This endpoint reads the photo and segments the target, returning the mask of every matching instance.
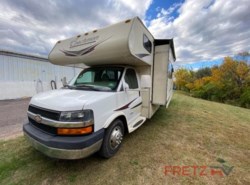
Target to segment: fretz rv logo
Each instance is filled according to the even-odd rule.
[[[228,176],[231,172],[234,167],[235,166],[228,165],[225,160],[224,160],[220,158],[216,161],[220,163],[220,165],[208,166],[201,166],[197,165],[187,166],[165,166],[164,168],[164,172],[165,176],[169,175],[180,176],[219,176],[223,177],[224,176]]]

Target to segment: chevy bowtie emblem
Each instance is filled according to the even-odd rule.
[[[41,123],[42,119],[42,117],[38,114],[34,116],[34,120],[38,123]]]

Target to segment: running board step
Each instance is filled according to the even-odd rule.
[[[138,126],[143,122],[145,121],[143,119],[139,121],[133,125],[133,129],[134,128]]]
[[[129,126],[129,133],[133,132],[135,130],[141,126],[146,120],[146,118],[144,117],[138,117],[134,122],[133,124],[129,124],[132,126]]]

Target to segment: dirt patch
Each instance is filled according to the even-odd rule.
[[[26,121],[27,123],[27,111],[30,98],[24,98],[26,99],[10,100],[1,100],[0,103],[0,138],[1,140],[5,140],[16,137],[22,135],[22,126]]]

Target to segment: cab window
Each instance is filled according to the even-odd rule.
[[[87,88],[85,87],[90,86],[93,88],[91,89],[95,88],[99,90],[115,90],[117,87],[121,78],[122,74],[124,68],[118,67],[111,67],[107,66],[109,67],[94,67],[88,68],[82,71],[77,78],[73,85],[78,88],[82,87]]]
[[[128,85],[130,89],[137,89],[138,87],[138,82],[137,78],[136,73],[133,69],[127,69],[126,72],[125,77],[125,81]]]

